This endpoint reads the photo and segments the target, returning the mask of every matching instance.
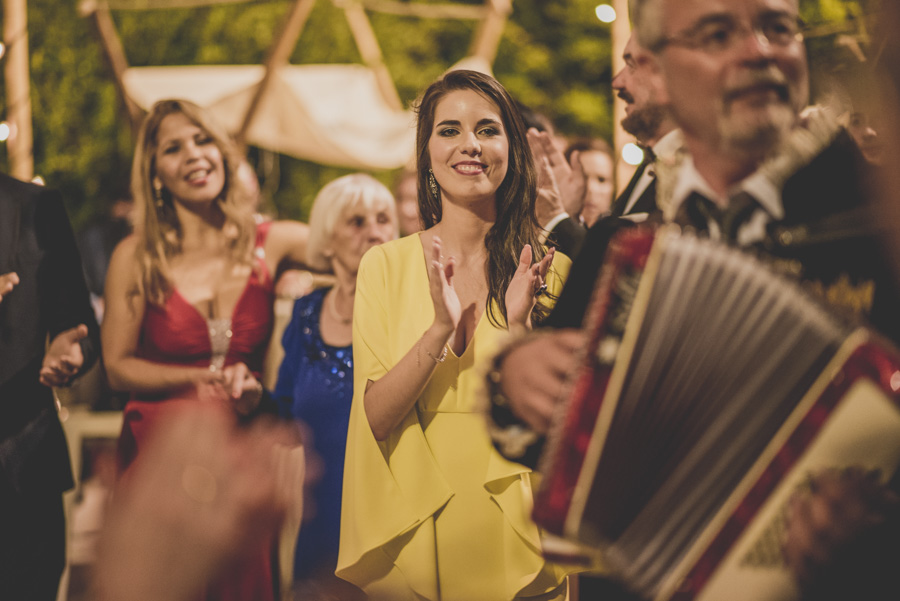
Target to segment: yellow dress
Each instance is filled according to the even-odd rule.
[[[354,388],[345,461],[338,575],[365,590],[372,600],[505,601],[522,598],[559,599],[565,597],[565,569],[545,562],[541,556],[539,530],[530,519],[532,492],[530,469],[502,458],[491,446],[483,416],[481,390],[485,368],[506,333],[483,315],[465,352],[459,357],[449,350],[445,362],[438,365],[414,409],[384,442],[374,439],[362,403],[367,380],[378,381],[411,349],[434,319],[425,255],[419,236],[413,235],[369,250],[359,268],[353,324]],[[558,295],[571,261],[558,253],[547,280],[549,291]],[[421,360],[432,361],[424,352]]]

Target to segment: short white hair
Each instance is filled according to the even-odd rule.
[[[665,38],[664,5],[664,0],[628,0],[630,17],[633,24],[633,30],[640,45],[654,54],[658,53]],[[793,4],[799,9],[799,0],[793,0]]]
[[[314,201],[309,221],[310,233],[307,245],[307,265],[313,269],[327,272],[332,266],[325,252],[331,242],[337,222],[345,209],[361,206],[367,210],[383,205],[391,216],[394,228],[394,239],[398,234],[398,223],[394,198],[391,192],[386,186],[370,175],[362,173],[355,173],[335,179],[323,187],[317,195]]]

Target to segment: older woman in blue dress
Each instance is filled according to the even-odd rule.
[[[322,461],[322,475],[312,492],[311,517],[301,528],[296,549],[294,575],[297,586],[304,592],[313,587],[351,586],[333,576],[338,551],[344,455],[353,384],[351,327],[357,271],[361,257],[369,248],[396,238],[398,231],[395,203],[390,191],[373,177],[363,174],[351,174],[330,182],[317,195],[311,213],[307,263],[313,269],[333,272],[337,278],[334,287],[316,290],[296,301],[292,318],[283,335],[284,356],[275,390],[283,416],[304,421],[311,431],[314,451]],[[352,598],[352,590],[340,598]]]

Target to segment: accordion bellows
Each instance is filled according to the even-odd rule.
[[[540,470],[545,476],[535,501],[534,520],[551,533],[600,551],[602,562],[636,592],[653,599],[792,599],[798,594],[780,556],[786,501],[816,470],[853,465],[893,473],[900,462],[900,412],[896,390],[900,387],[900,355],[872,333],[844,322],[803,291],[797,282],[779,276],[748,253],[668,228],[625,230],[612,242],[584,323],[590,336],[561,416],[557,418]]]

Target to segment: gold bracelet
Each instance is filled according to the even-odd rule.
[[[437,364],[443,363],[445,361],[448,351],[448,347],[446,342],[443,347],[442,351],[440,355],[436,357],[427,349],[425,349],[426,354]]]

